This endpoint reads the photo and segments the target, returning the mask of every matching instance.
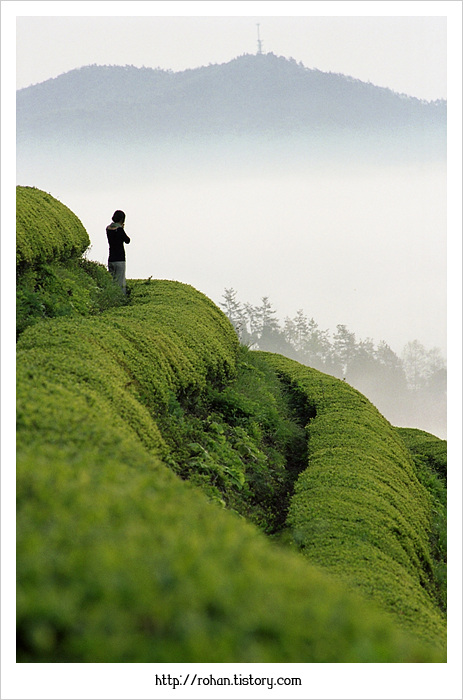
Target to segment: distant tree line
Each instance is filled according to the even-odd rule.
[[[307,316],[301,308],[293,318],[286,317],[282,326],[268,297],[262,297],[260,305],[239,302],[235,289],[225,289],[221,306],[233,325],[242,343],[254,349],[279,353],[306,365],[346,381],[367,396],[393,425],[421,428],[442,437],[446,435],[446,386],[447,380],[446,363],[438,348],[427,349],[417,340],[410,341],[404,347],[399,357],[384,340],[376,345],[371,338],[357,340],[355,333],[342,324],[337,325],[335,333],[320,329],[315,320]]]

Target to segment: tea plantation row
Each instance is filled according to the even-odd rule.
[[[440,640],[444,647],[446,634],[445,617],[441,609],[440,560],[434,561],[430,540],[433,524],[431,496],[417,478],[415,464],[399,435],[364,396],[345,383],[280,356],[268,353],[264,356],[284,382],[305,399],[312,409],[314,416],[308,424],[308,467],[298,478],[290,508],[288,520],[295,542],[310,562],[320,564],[337,578],[354,587],[389,611],[399,622],[424,639]]]

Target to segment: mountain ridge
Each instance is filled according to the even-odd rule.
[[[337,73],[328,73],[306,67],[294,60],[270,54],[254,55],[245,54],[223,64],[214,64],[178,72],[152,68],[128,66],[85,66],[17,91],[17,131],[19,141],[30,136],[84,135],[89,138],[121,131],[129,138],[174,134],[209,135],[271,133],[308,133],[322,129],[355,132],[382,130],[445,130],[446,102],[442,100],[428,102]]]

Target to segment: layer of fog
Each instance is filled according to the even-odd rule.
[[[335,330],[337,324],[345,324],[358,337],[387,342],[398,355],[406,342],[417,339],[429,348],[437,346],[446,353],[446,196],[445,163],[438,159],[385,158],[379,151],[367,160],[355,159],[349,150],[333,152],[326,159],[314,152],[288,156],[288,148],[269,158],[250,142],[245,148],[192,149],[187,143],[165,152],[159,148],[134,159],[133,153],[111,147],[98,154],[87,151],[64,155],[58,150],[33,156],[31,151],[18,154],[17,183],[47,190],[79,215],[92,240],[88,258],[107,263],[106,227],[114,210],[121,207],[127,214],[126,229],[132,240],[127,249],[127,277],[173,279],[191,284],[220,304],[225,287],[237,290],[241,300],[255,304],[268,295],[281,321],[302,309],[324,329]]]

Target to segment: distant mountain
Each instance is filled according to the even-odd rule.
[[[178,72],[128,66],[89,66],[74,70],[47,81],[17,91],[17,143],[50,139],[65,143],[104,141],[123,137],[126,142],[170,137],[276,134],[307,134],[323,131],[339,131],[347,133],[429,131],[445,135],[446,119],[446,101],[427,102],[345,76],[307,68],[293,60],[269,54],[241,56],[227,63]]]

